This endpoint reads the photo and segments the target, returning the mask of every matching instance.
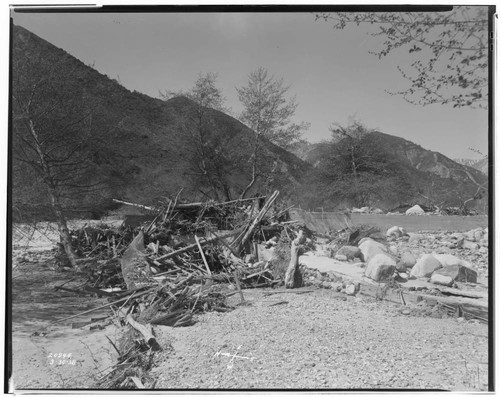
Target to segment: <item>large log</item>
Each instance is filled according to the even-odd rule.
[[[151,325],[145,325],[141,324],[134,320],[131,313],[127,315],[127,321],[131,326],[142,334],[144,338],[147,343],[152,349],[156,351],[161,350],[160,346],[152,333]]]
[[[291,249],[291,257],[288,269],[287,269],[285,277],[285,288],[295,288],[300,287],[298,280],[297,274],[299,271],[299,260],[298,262],[300,246],[296,245],[295,242],[292,242]]]

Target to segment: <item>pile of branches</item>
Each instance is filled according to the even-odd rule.
[[[273,286],[284,283],[284,272],[276,272],[271,261],[260,261],[256,258],[248,259],[253,247],[253,254],[259,256],[255,243],[265,241],[271,245],[276,245],[277,241],[289,246],[295,235],[293,222],[287,220],[287,209],[276,210],[274,204],[280,192],[276,191],[263,203],[241,206],[232,205],[231,210],[217,211],[218,215],[231,213],[231,221],[212,220],[216,203],[202,204],[196,203],[170,204],[154,209],[154,218],[136,227],[128,226],[115,230],[102,226],[84,228],[71,232],[80,254],[88,257],[88,285],[82,290],[105,295],[110,303],[92,310],[98,310],[109,306],[112,310],[109,316],[126,328],[124,335],[118,344],[112,344],[119,356],[118,362],[99,380],[99,387],[112,388],[141,388],[150,381],[147,375],[155,352],[163,349],[158,342],[153,332],[153,326],[183,327],[195,324],[196,315],[209,311],[227,312],[235,308],[228,304],[228,297],[240,293],[241,304],[246,304],[242,289]],[[232,228],[223,232],[214,229],[214,225],[231,223]]]

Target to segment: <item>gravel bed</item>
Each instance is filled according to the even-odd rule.
[[[171,344],[172,348],[161,353],[150,375],[156,380],[153,386],[158,389],[410,389],[488,390],[488,329],[486,325],[453,318],[440,319],[402,315],[400,307],[366,297],[350,297],[327,290],[319,290],[305,294],[284,293],[265,296],[265,290],[245,290],[245,297],[250,306],[239,306],[231,313],[209,313],[199,316],[197,325],[184,328],[156,327],[158,338],[164,346]],[[234,353],[245,358],[233,357]]]

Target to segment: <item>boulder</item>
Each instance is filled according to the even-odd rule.
[[[457,281],[466,282],[477,283],[477,272],[474,270],[462,264],[456,264],[454,265],[446,266],[435,271],[434,273],[442,276],[446,276],[451,278],[452,280]]]
[[[418,205],[416,205],[410,208],[406,211],[406,215],[421,215],[425,214],[425,211]]]
[[[461,242],[456,246],[463,248],[463,249],[476,250],[479,248],[479,245],[476,243],[463,239],[465,240],[461,240]]]
[[[435,272],[431,275],[430,282],[434,284],[437,284],[446,286],[451,287],[454,283],[454,281],[452,277],[446,275],[442,275],[436,272]]]
[[[355,283],[353,284],[348,284],[345,289],[345,294],[352,296],[356,295],[359,292],[360,288],[360,283]]]
[[[393,274],[396,268],[396,264],[394,260],[385,253],[379,253],[370,259],[364,272],[365,276],[370,278],[375,281],[381,281],[389,279]]]
[[[411,268],[416,264],[417,260],[414,254],[410,251],[404,251],[401,255],[401,261],[404,265],[407,268]]]
[[[367,262],[377,254],[386,253],[387,249],[384,245],[373,240],[370,239],[365,241],[359,246],[362,255],[362,259],[366,262]]]
[[[336,254],[334,258],[335,260],[342,261],[347,261],[348,259],[346,255],[338,254]]]
[[[481,228],[477,228],[464,233],[466,239],[473,242],[477,242],[480,241],[483,235],[483,229]]]
[[[347,259],[353,259],[361,256],[361,251],[359,247],[353,246],[343,246],[337,251],[336,255],[342,255],[346,256]]]
[[[378,208],[376,209],[375,209],[371,212],[374,214],[382,214],[384,213],[383,210],[382,210]]]
[[[398,238],[402,236],[401,229],[399,226],[393,226],[387,230],[386,235],[388,237],[394,236],[394,237]]]
[[[361,239],[358,243],[358,247],[366,241],[372,241],[374,240],[368,237],[365,237]]]
[[[417,278],[424,277],[430,277],[434,271],[442,267],[442,263],[430,254],[425,254],[419,259],[418,259],[416,263],[411,270],[410,275]]]

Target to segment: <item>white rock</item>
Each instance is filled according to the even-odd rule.
[[[418,205],[416,205],[410,208],[406,211],[406,215],[421,215],[425,214],[425,211]]]
[[[380,253],[371,258],[367,264],[364,275],[376,281],[380,281],[385,280],[392,276],[396,267],[396,262],[390,257],[384,253]]]
[[[348,259],[346,255],[340,254],[336,254],[334,258],[335,260],[342,261],[347,261],[347,259]]]
[[[430,254],[424,254],[416,263],[413,267],[410,273],[411,276],[419,278],[422,277],[430,277],[434,271],[442,267],[442,263]]]
[[[361,251],[363,260],[367,262],[376,255],[387,252],[387,248],[382,244],[370,239],[365,241],[364,241],[359,247]]]
[[[393,236],[397,237],[401,237],[401,231],[399,226],[394,226],[390,228],[389,228],[386,233],[386,236],[389,237]]]
[[[462,240],[461,244],[459,246],[465,249],[473,250],[477,250],[479,247],[480,246],[476,243],[466,240]]]
[[[468,263],[457,257],[451,254],[440,254],[432,253],[433,256],[444,266],[461,265],[468,266]]]
[[[431,275],[430,282],[432,283],[447,286],[452,286],[454,282],[453,278],[449,276],[434,273]]]

